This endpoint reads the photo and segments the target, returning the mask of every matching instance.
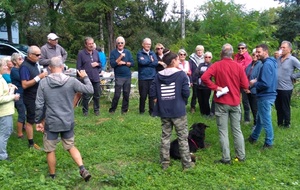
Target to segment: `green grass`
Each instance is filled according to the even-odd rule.
[[[172,160],[171,167],[162,172],[159,162],[159,152],[161,129],[160,119],[151,117],[147,114],[143,115],[138,115],[138,99],[130,99],[130,109],[127,115],[121,115],[120,104],[114,116],[108,113],[110,103],[102,96],[100,103],[101,113],[99,117],[94,116],[91,109],[88,118],[82,116],[80,107],[75,108],[76,120],[75,130],[76,134],[75,142],[82,155],[85,165],[92,175],[91,180],[86,183],[79,175],[77,167],[67,152],[63,150],[60,142],[56,151],[57,159],[57,177],[54,181],[47,177],[48,171],[45,153],[27,148],[27,140],[17,139],[16,131],[11,135],[8,145],[8,152],[13,162],[0,161],[0,189],[89,189],[164,189],[296,189],[300,189],[299,155],[300,113],[297,106],[300,102],[298,99],[292,101],[292,129],[283,129],[276,127],[275,109],[273,112],[273,121],[275,136],[274,149],[264,151],[260,150],[264,141],[264,131],[255,146],[246,142],[246,152],[247,160],[243,163],[235,162],[231,165],[217,165],[212,162],[221,158],[221,153],[215,119],[209,119],[199,116],[198,112],[194,114],[188,113],[188,121],[189,127],[195,122],[203,122],[210,126],[206,131],[206,142],[210,144],[209,148],[196,152],[197,158],[196,167],[186,172],[182,171],[180,161]],[[251,125],[241,125],[246,139],[251,133]],[[35,131],[35,141],[42,146],[42,134]],[[235,156],[231,137],[231,156]]]

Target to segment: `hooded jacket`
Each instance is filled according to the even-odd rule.
[[[271,57],[269,57],[262,61],[263,65],[257,78],[257,82],[254,84],[254,88],[255,86],[257,92],[256,97],[257,95],[257,99],[264,100],[269,99],[273,99],[275,100],[277,93],[276,88],[277,90],[277,63],[275,59]]]
[[[197,85],[198,83],[198,77],[195,76],[194,73],[199,65],[202,63],[204,63],[204,56],[203,54],[200,58],[196,53],[194,53],[189,56],[190,60],[189,59],[190,69],[192,74],[191,77],[191,81],[192,83]]]
[[[176,118],[181,117],[186,115],[186,110],[185,106],[187,102],[189,95],[190,95],[188,78],[184,71],[180,70],[176,68],[166,68],[158,73],[154,79],[150,89],[150,97],[157,99],[154,109],[153,114],[154,116],[158,116],[164,118]]]
[[[35,104],[36,102],[35,122],[38,123],[42,120],[44,107],[44,105],[46,109],[45,116],[45,130],[53,132],[60,132],[67,131],[71,130],[74,126],[74,115],[73,100],[76,93],[77,92],[92,94],[94,93],[93,87],[88,77],[83,78],[84,84],[75,78],[74,77],[70,77],[62,73],[52,73],[47,77],[41,80],[38,89]]]

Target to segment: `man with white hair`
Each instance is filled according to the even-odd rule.
[[[228,134],[228,119],[230,119],[231,129],[234,140],[235,154],[237,161],[244,161],[246,157],[245,150],[244,136],[243,135],[240,124],[241,117],[240,116],[241,111],[240,104],[240,89],[248,89],[249,84],[244,70],[237,62],[232,60],[233,49],[230,44],[226,44],[222,46],[221,56],[221,60],[216,62],[210,66],[208,70],[202,75],[201,79],[205,85],[207,85],[210,89],[215,91],[214,99],[215,103],[215,112],[219,134],[222,153],[222,159],[214,161],[216,163],[227,164],[231,164],[230,147],[229,139]],[[217,96],[217,91],[224,92]],[[211,79],[213,77],[216,79],[214,83]],[[224,89],[228,89],[226,94]]]
[[[48,40],[46,44],[41,47],[41,56],[39,62],[39,64],[44,66],[44,68],[48,66],[50,63],[52,57],[59,57],[61,58],[63,62],[65,62],[67,58],[67,53],[65,49],[61,46],[58,43],[58,39],[59,37],[54,33],[49,33],[47,37]]]
[[[150,87],[155,76],[157,72],[156,73],[156,68],[158,64],[158,60],[156,54],[151,49],[151,39],[146,37],[143,41],[142,46],[144,48],[137,53],[138,69],[138,85],[140,97],[139,104],[139,112],[140,114],[144,114],[145,110],[145,103],[148,95],[149,103],[149,113],[151,116],[153,111],[154,105],[154,103],[152,98],[150,98]]]
[[[119,36],[116,40],[116,49],[113,50],[110,54],[110,64],[113,69],[114,67],[115,81],[115,91],[111,106],[109,110],[110,113],[114,113],[117,107],[118,103],[121,94],[121,90],[123,93],[123,98],[121,112],[123,114],[127,113],[129,104],[129,98],[131,86],[131,73],[130,68],[134,66],[134,63],[133,58],[129,50],[124,48],[125,46],[125,39],[121,36]]]

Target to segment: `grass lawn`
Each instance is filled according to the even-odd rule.
[[[11,136],[8,143],[8,152],[13,162],[0,161],[0,189],[48,189],[94,189],[192,189],[300,189],[299,135],[300,131],[300,112],[298,108],[300,101],[292,100],[292,126],[289,130],[276,127],[276,114],[273,108],[273,120],[275,139],[273,149],[262,151],[264,140],[264,131],[256,144],[252,145],[246,142],[246,162],[235,162],[231,165],[214,164],[214,160],[221,159],[221,153],[215,119],[202,118],[199,113],[192,114],[188,113],[188,122],[189,126],[196,122],[203,122],[210,126],[206,131],[206,142],[210,144],[209,148],[196,152],[197,158],[196,167],[183,173],[180,161],[172,160],[171,166],[166,171],[162,171],[159,161],[159,153],[161,129],[160,119],[151,117],[147,114],[143,115],[138,115],[138,98],[130,99],[130,111],[125,115],[121,115],[120,102],[115,114],[111,115],[107,112],[111,103],[101,96],[100,107],[101,114],[97,118],[90,109],[89,117],[83,117],[80,107],[75,108],[76,119],[75,138],[76,145],[81,152],[85,165],[92,175],[91,180],[86,183],[80,176],[77,167],[67,152],[63,150],[60,142],[56,153],[57,157],[56,180],[49,179],[45,153],[27,148],[27,140],[18,139],[15,131]],[[251,134],[251,125],[241,124],[245,139]],[[35,132],[35,142],[42,146],[42,133]],[[235,156],[231,137],[231,156]]]

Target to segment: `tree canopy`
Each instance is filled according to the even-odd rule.
[[[246,43],[252,48],[261,43],[268,43],[272,49],[278,48],[279,42],[284,39],[295,43],[299,39],[300,19],[299,1],[285,0],[279,0],[280,3],[286,3],[283,8],[270,9],[262,12],[254,11],[245,11],[243,5],[236,4],[232,1],[226,2],[219,0],[208,1],[196,10],[196,16],[191,17],[189,11],[186,12],[185,31],[186,35],[186,39],[181,39],[180,30],[180,16],[178,13],[178,7],[174,3],[172,12],[167,12],[168,3],[164,0],[97,0],[93,1],[87,0],[24,0],[20,1],[12,0],[4,0],[0,2],[0,25],[10,26],[14,23],[18,23],[21,43],[30,45],[35,44],[41,46],[46,42],[47,33],[54,32],[61,37],[59,43],[68,51],[71,58],[76,58],[78,50],[83,49],[83,37],[90,36],[94,38],[97,45],[103,46],[108,54],[115,46],[114,41],[117,36],[123,36],[126,41],[126,48],[130,49],[134,54],[140,49],[143,38],[147,37],[151,38],[154,45],[158,42],[176,52],[181,48],[185,48],[188,52],[192,53],[196,45],[201,44],[205,46],[206,50],[214,52],[216,59],[221,47],[225,43],[230,43],[234,46],[242,41]],[[8,35],[10,39],[12,35]]]

